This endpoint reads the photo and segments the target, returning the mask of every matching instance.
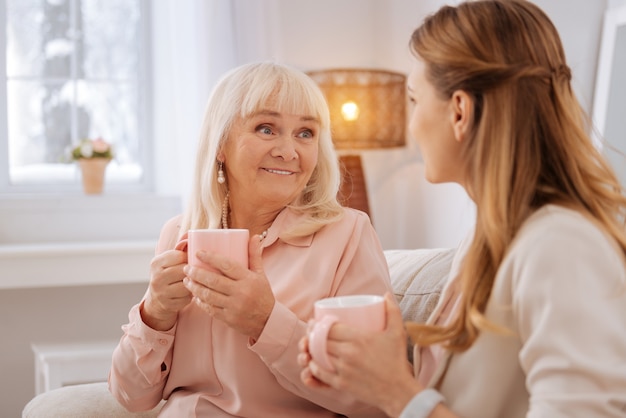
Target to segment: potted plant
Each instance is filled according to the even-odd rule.
[[[81,140],[71,151],[72,160],[77,161],[81,170],[83,187],[85,194],[100,194],[103,190],[106,167],[113,157],[113,149],[111,145],[102,138],[91,139],[87,138]]]

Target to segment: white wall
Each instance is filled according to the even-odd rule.
[[[377,67],[407,72],[410,61],[407,44],[411,32],[426,14],[436,9],[443,2],[432,0],[267,0],[256,2],[238,0],[233,3],[249,11],[249,26],[238,27],[239,32],[249,27],[253,29],[257,47],[241,45],[237,52],[239,60],[273,58],[306,70],[331,67]],[[0,416],[18,417],[23,406],[34,394],[34,368],[30,343],[43,343],[111,339],[117,339],[128,310],[142,295],[146,284],[127,284],[100,286],[73,286],[55,288],[0,290],[0,316],[2,320],[0,354]],[[419,161],[419,153],[412,142],[405,149],[365,152],[364,159],[374,222],[385,248],[405,248],[454,246],[470,225],[473,208],[460,188],[454,185],[430,185],[423,180],[423,166]],[[577,87],[589,109],[591,101],[602,15],[607,1],[569,0],[536,0],[553,19],[561,33]],[[260,24],[255,15],[259,8],[271,10],[271,19]]]
[[[608,7],[618,7],[622,5],[626,5],[626,0],[608,0]]]

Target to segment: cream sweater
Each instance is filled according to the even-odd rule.
[[[429,383],[445,396],[447,406],[460,416],[468,418],[565,417],[626,417],[626,263],[616,244],[594,224],[577,212],[550,204],[539,210],[525,222],[498,271],[486,313],[488,319],[513,331],[513,337],[484,331],[470,349],[458,355],[446,354]],[[450,281],[457,275],[459,263],[466,251],[461,248],[453,264]],[[433,322],[441,309],[436,309],[429,321]],[[403,416],[410,416],[410,404]]]

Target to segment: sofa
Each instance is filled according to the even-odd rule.
[[[447,278],[455,249],[441,249],[389,250],[385,251],[395,295],[406,321],[424,322],[438,301],[443,286]],[[108,391],[107,382],[99,382],[67,386],[36,395],[24,408],[22,414],[22,418],[96,418],[100,417],[139,418],[156,417],[163,403],[150,411],[134,413],[126,411],[113,397]]]

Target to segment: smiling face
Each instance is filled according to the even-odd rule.
[[[455,134],[455,125],[458,121],[459,117],[455,104],[456,96],[448,100],[441,98],[435,88],[426,78],[425,65],[416,58],[414,66],[408,78],[408,95],[412,105],[409,123],[409,131],[416,141],[422,154],[425,166],[425,176],[428,181],[433,183],[452,182],[461,182],[463,166],[461,152],[462,152],[461,141]]]
[[[224,164],[231,196],[231,207],[244,206],[270,211],[279,210],[291,203],[300,195],[308,182],[317,164],[318,154],[320,122],[311,115],[298,115],[283,113],[269,106],[259,110],[246,118],[238,117],[234,120],[233,126],[220,156]]]

